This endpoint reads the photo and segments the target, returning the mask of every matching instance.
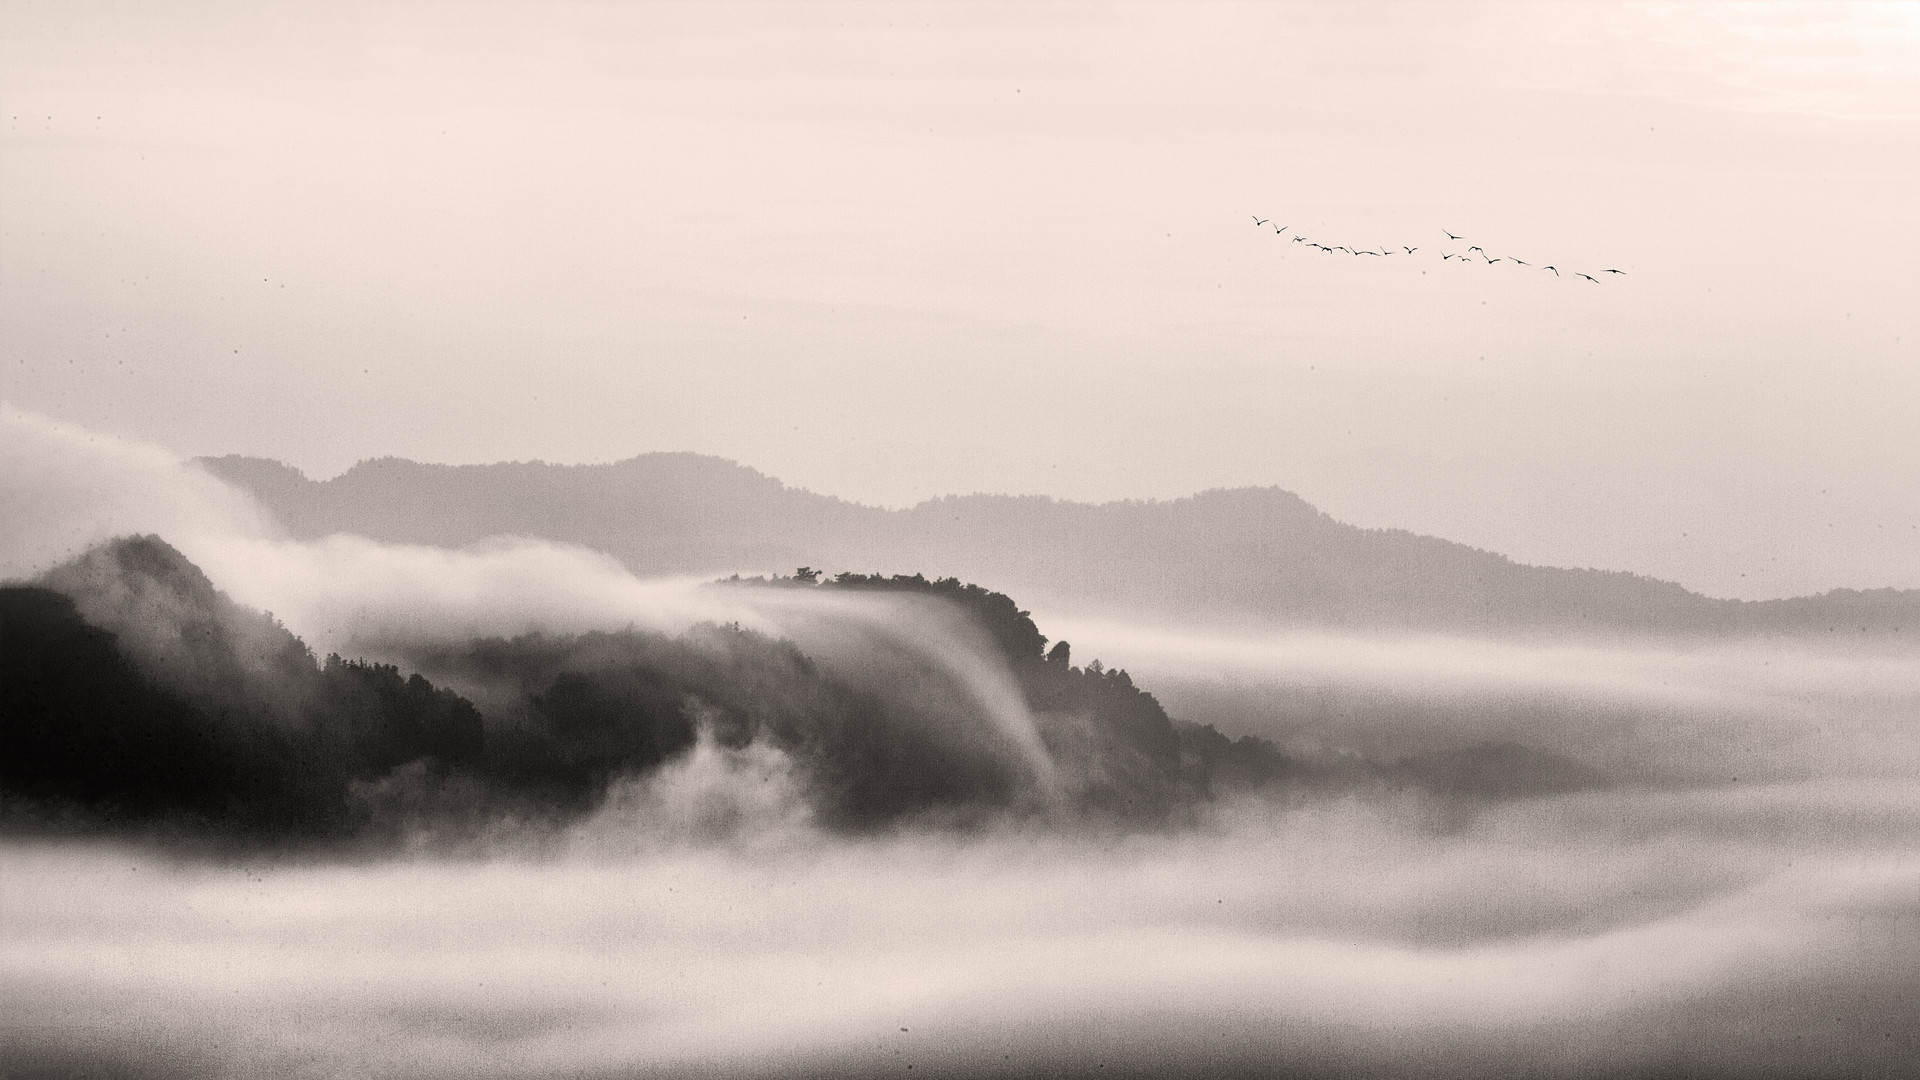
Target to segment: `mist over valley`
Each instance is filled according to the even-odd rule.
[[[0,1080],[1095,1080],[1920,1080],[1920,171],[1920,5],[1896,3],[1383,3],[437,2],[130,3],[0,3]]]
[[[0,936],[6,1065],[26,1075],[745,1075],[1263,1075],[1283,1074],[1898,1075],[1920,1052],[1908,1022],[1920,957],[1919,669],[1894,618],[1842,636],[1800,616],[1862,603],[1858,594],[1735,609],[1797,613],[1728,626],[1671,615],[1730,610],[1660,582],[1563,571],[1539,577],[1677,597],[1659,618],[1583,629],[1544,591],[1537,623],[1475,631],[1481,611],[1417,605],[1389,620],[1391,587],[1298,610],[1181,598],[1176,620],[1142,594],[1057,591],[1053,612],[945,571],[822,571],[733,562],[800,543],[765,502],[816,499],[764,482],[738,512],[740,548],[648,536],[667,513],[605,512],[600,551],[562,498],[540,516],[481,515],[473,493],[395,498],[397,508],[461,501],[469,534],[418,532],[280,523],[284,507],[161,452],[12,412],[5,417],[9,493],[37,509],[8,521],[0,623],[4,929]],[[1309,541],[1254,516],[1241,535],[1309,581],[1365,535],[1305,511]],[[1022,503],[1039,515],[1184,514],[1189,503],[1108,508]],[[1034,547],[1090,560],[1102,534],[1065,527]],[[1421,537],[1390,544],[1531,572]],[[686,523],[721,519],[690,484]],[[680,463],[736,480],[742,470],[688,457]],[[967,547],[926,524],[928,549]],[[502,465],[543,480],[582,474]]]

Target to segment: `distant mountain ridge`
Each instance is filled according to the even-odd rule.
[[[894,511],[801,490],[729,460],[691,453],[653,453],[602,466],[529,463],[447,466],[384,458],[362,462],[338,477],[318,482],[279,462],[236,455],[198,460],[211,473],[252,493],[298,538],[349,532],[391,542],[457,546],[504,534],[541,537],[604,550],[639,575],[710,574],[804,566],[865,572],[950,574],[1084,613],[1145,614],[1186,621],[1463,631],[1734,632],[1814,634],[1920,634],[1920,590],[1837,590],[1820,596],[1755,602],[1708,598],[1673,583],[1624,572],[1527,566],[1495,553],[1398,529],[1364,529],[1339,522],[1278,487],[1212,490],[1181,499],[1084,504],[1038,496],[952,495]]]

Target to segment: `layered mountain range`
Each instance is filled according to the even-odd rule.
[[[1360,528],[1337,521],[1290,493],[1274,487],[1209,491],[1182,499],[1088,504],[1030,496],[974,495],[940,498],[895,511],[802,491],[730,460],[688,453],[654,453],[603,466],[523,463],[447,467],[391,458],[365,461],[331,480],[316,481],[277,461],[236,456],[199,460],[205,469],[255,495],[296,538],[348,532],[393,542],[456,546],[499,535],[538,536],[611,553],[637,575],[712,574],[806,567],[888,573],[928,572],[991,584],[1049,608],[1087,614],[1141,615],[1184,622],[1262,626],[1386,627],[1465,632],[1920,634],[1920,590],[1839,590],[1812,597],[1754,602],[1709,598],[1672,583],[1624,572],[1528,566],[1481,549],[1400,530]]]

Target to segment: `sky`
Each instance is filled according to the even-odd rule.
[[[326,478],[362,460],[605,462],[659,449],[718,453],[808,489],[887,506],[972,490],[1088,499],[1169,498],[1219,486],[1279,484],[1345,521],[1431,533],[1539,563],[1635,570],[1723,596],[1768,597],[1846,586],[1920,585],[1920,200],[1920,5],[824,5],[12,3],[0,8],[0,401],[48,418],[188,454],[263,454]],[[1391,259],[1306,251],[1254,216],[1331,245],[1418,247]],[[1531,265],[1440,260],[1469,243]]]

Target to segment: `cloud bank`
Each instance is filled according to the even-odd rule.
[[[1467,833],[1441,836],[1356,808],[1320,808],[1177,840],[1155,837],[1103,849],[1029,837],[833,843],[786,830],[779,851],[674,847],[618,856],[587,838],[562,859],[244,867],[169,864],[140,851],[8,849],[0,978],[17,1007],[2,1024],[18,1060],[119,1061],[201,1075],[480,1076],[891,1073],[907,1064],[936,1075],[1261,1075],[1358,1071],[1450,1076],[1523,1071],[1565,1075],[1905,1075],[1913,1059],[1920,881],[1908,799],[1900,844],[1881,830],[1852,843],[1768,836],[1763,822],[1828,800],[1832,792],[1784,789],[1751,807],[1709,796],[1644,812],[1584,796],[1494,813]],[[1690,828],[1695,813],[1735,825],[1725,832]]]

